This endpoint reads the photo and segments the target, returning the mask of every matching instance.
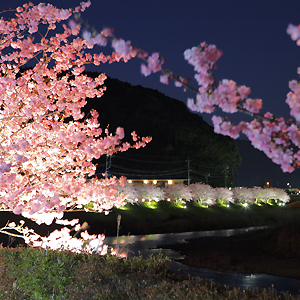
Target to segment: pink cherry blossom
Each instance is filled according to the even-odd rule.
[[[300,37],[300,28],[299,26],[295,26],[291,24],[289,24],[289,25],[286,31],[287,31],[287,32],[290,36],[292,40],[297,41]]]
[[[193,199],[199,203],[197,204],[204,205],[208,205],[210,206],[216,204],[216,192],[210,185],[202,183],[194,183],[189,186],[189,187],[192,193]]]
[[[125,40],[121,39],[117,40],[114,40],[112,44],[112,46],[116,52],[117,53],[121,55],[126,59],[129,59],[131,56],[132,51],[132,47],[130,43],[130,41],[125,42]]]
[[[160,82],[166,84],[170,83],[169,82],[168,76],[166,75],[161,75],[160,78]]]
[[[141,67],[141,73],[146,77],[150,75],[151,74],[151,70],[144,64],[142,64]]]
[[[106,46],[107,44],[107,40],[104,36],[104,35],[99,34],[97,35],[96,35],[94,39],[96,44],[100,46]]]
[[[151,73],[151,71],[146,65],[142,64],[141,67],[141,73],[146,77],[150,75]]]
[[[156,72],[157,72],[161,70],[161,62],[159,53],[153,53],[152,55],[148,57],[148,69],[155,73]]]

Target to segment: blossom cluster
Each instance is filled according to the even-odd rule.
[[[0,229],[0,232],[6,234],[16,237],[23,238],[26,244],[31,247],[38,248],[49,249],[59,251],[69,251],[81,254],[83,253],[88,254],[95,253],[100,255],[104,255],[108,253],[121,257],[126,257],[126,253],[118,253],[117,249],[109,249],[108,246],[103,244],[105,238],[105,234],[91,235],[87,233],[85,223],[82,225],[78,224],[79,220],[78,219],[68,220],[61,220],[57,219],[56,223],[63,225],[72,225],[70,226],[77,225],[71,229],[64,227],[60,230],[55,230],[47,237],[41,236],[24,225],[26,224],[22,219],[18,225],[14,222],[8,223]],[[71,231],[75,230],[75,234],[71,235]],[[75,236],[79,233],[80,237],[78,238]]]

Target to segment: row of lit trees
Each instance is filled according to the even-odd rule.
[[[178,204],[182,204],[186,201],[195,201],[199,204],[205,206],[210,206],[218,203],[222,204],[237,203],[245,205],[276,202],[281,205],[289,201],[290,199],[289,195],[283,189],[275,188],[267,188],[255,187],[251,188],[241,187],[236,187],[232,189],[222,188],[223,187],[214,188],[207,184],[201,183],[194,183],[190,185],[177,184],[169,185],[165,187],[159,187],[155,185],[141,184],[134,184],[128,183],[123,187],[119,187],[119,191],[126,195],[126,201],[132,203],[148,201],[148,202],[155,201],[157,202],[163,200],[172,201]]]

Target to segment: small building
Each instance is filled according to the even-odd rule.
[[[127,182],[130,184],[148,184],[155,185],[159,187],[164,187],[168,185],[177,184],[185,184],[187,183],[187,179],[127,179]]]

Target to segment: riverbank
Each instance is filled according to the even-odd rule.
[[[175,250],[186,256],[182,263],[193,266],[227,272],[250,273],[260,273],[272,275],[299,279],[300,284],[300,225],[287,225],[240,234],[228,237],[207,237],[188,240],[186,244],[179,244],[163,246],[158,247]]]
[[[282,206],[263,204],[261,206],[255,205],[248,206],[247,208],[237,204],[232,204],[228,207],[220,205],[216,205],[208,208],[199,205],[193,201],[188,202],[184,205],[177,205],[173,202],[163,201],[156,202],[152,201],[150,205],[146,202],[133,205],[129,204],[119,209],[113,208],[111,212],[107,215],[97,213],[71,212],[64,214],[67,219],[78,218],[82,224],[85,220],[90,226],[89,233],[94,234],[103,233],[107,236],[116,236],[118,214],[121,215],[121,223],[119,235],[143,235],[148,234],[171,233],[227,229],[244,228],[255,226],[275,226],[279,224],[287,224],[300,222],[300,208],[296,207]]]
[[[213,300],[229,299],[250,300],[262,299],[267,300],[299,300],[300,296],[287,293],[279,294],[274,288],[264,289],[241,288],[216,284],[213,281],[170,272],[166,264],[169,259],[161,255],[151,256],[145,259],[141,257],[130,257],[126,259],[120,259],[114,256],[84,255],[62,251],[63,252],[28,248],[1,248],[0,253],[0,299],[6,300],[25,299],[90,299],[128,300],[151,299],[161,300],[176,299],[183,299],[196,300],[200,299]]]

